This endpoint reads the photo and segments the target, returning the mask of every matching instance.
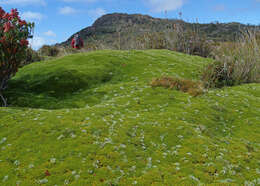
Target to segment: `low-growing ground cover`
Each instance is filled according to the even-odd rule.
[[[10,108],[0,108],[0,185],[36,185],[40,184],[53,185],[160,185],[187,184],[215,184],[220,185],[253,184],[260,184],[260,95],[260,84],[250,84],[220,89],[213,89],[202,95],[193,97],[186,93],[160,87],[153,88],[149,84],[153,78],[172,77],[194,80],[200,80],[200,71],[212,60],[182,54],[164,50],[149,50],[145,51],[101,51],[68,56],[51,61],[35,63],[22,68],[16,77],[12,79],[7,95]]]

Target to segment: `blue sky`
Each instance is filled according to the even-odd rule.
[[[34,38],[31,44],[35,50],[44,44],[52,44],[66,40],[74,33],[90,25],[99,17],[105,14],[117,12],[124,13],[138,13],[150,15],[154,17],[166,18],[178,18],[178,13],[182,11],[182,18],[187,21],[194,22],[207,23],[215,21],[224,22],[239,22],[260,25],[260,0],[0,0],[0,5],[4,10],[8,11],[12,8],[17,8],[20,13],[22,18],[36,23]],[[168,14],[164,14],[166,10]]]

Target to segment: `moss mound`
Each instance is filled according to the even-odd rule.
[[[200,72],[211,60],[203,58],[190,56],[165,50],[148,50],[146,51],[101,51],[74,55],[47,62],[40,62],[24,67],[12,80],[8,95],[12,106],[0,109],[0,185],[95,185],[197,185],[201,184],[224,185],[259,185],[260,98],[260,84],[250,84],[220,89],[213,89],[202,95],[195,97],[183,92],[173,89],[166,89],[162,87],[151,87],[150,83],[153,78],[170,77],[198,81]]]

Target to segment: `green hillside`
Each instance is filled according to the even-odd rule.
[[[162,88],[153,88],[149,85],[153,78],[165,76],[176,77],[194,80],[200,80],[200,73],[204,66],[212,62],[212,60],[195,56],[191,56],[166,50],[149,50],[145,51],[101,51],[71,55],[53,60],[36,63],[23,67],[11,81],[7,94],[10,107],[6,108],[0,108],[0,185],[20,185],[24,186],[41,184],[50,185],[170,185],[178,184],[195,185],[201,184],[224,185],[260,184],[260,84],[250,84],[220,89],[213,89],[200,96],[194,97],[179,91]]]

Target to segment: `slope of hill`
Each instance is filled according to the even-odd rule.
[[[169,76],[198,80],[200,70],[212,60],[178,53],[165,50],[148,50],[146,51],[101,51],[72,55],[46,62],[39,62],[23,67],[17,75],[11,82],[7,94],[10,108],[0,108],[0,185],[35,185],[39,184],[56,185],[141,185],[203,184],[259,184],[260,172],[259,156],[260,138],[260,84],[249,84],[212,90],[201,96],[193,97],[179,91],[150,87],[149,83],[154,77]]]
[[[92,26],[83,29],[77,32],[84,40],[89,46],[96,45],[102,48],[118,49],[119,42],[120,44],[120,49],[134,49],[138,48],[138,39],[142,38],[146,33],[164,33],[165,37],[168,37],[167,33],[174,31],[174,24],[182,24],[186,28],[192,28],[198,30],[200,30],[201,34],[205,34],[208,38],[212,40],[229,41],[233,41],[236,37],[238,33],[242,30],[246,28],[255,28],[260,30],[260,27],[251,26],[238,23],[212,23],[208,24],[190,23],[175,19],[166,19],[154,18],[150,16],[146,15],[136,14],[125,14],[116,13],[105,15],[96,20]],[[71,36],[68,40],[58,45],[59,46],[69,46],[70,43],[73,36]]]

